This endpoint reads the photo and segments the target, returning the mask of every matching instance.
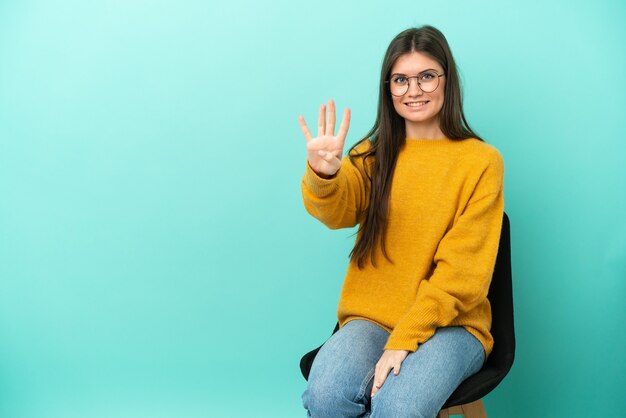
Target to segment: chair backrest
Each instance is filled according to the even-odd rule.
[[[494,339],[494,347],[484,366],[479,372],[465,380],[453,393],[445,403],[444,408],[473,402],[485,396],[499,384],[513,366],[515,350],[514,315],[512,289],[511,253],[510,240],[510,222],[506,212],[503,217],[503,221],[497,257],[488,296],[492,310],[492,321],[491,332]]]
[[[515,340],[513,314],[512,279],[510,247],[510,224],[508,216],[504,213],[497,257],[488,296],[492,310],[492,323],[491,332],[494,339],[494,346],[492,352],[479,372],[465,380],[453,393],[446,402],[443,408],[448,408],[454,406],[472,402],[482,398],[497,386],[506,375],[512,366],[514,360],[515,346]],[[308,378],[313,361],[321,346],[304,355],[300,362],[300,368],[304,378]],[[340,327],[336,324],[333,335]]]

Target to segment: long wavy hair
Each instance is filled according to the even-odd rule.
[[[371,183],[369,205],[364,209],[357,234],[357,239],[350,255],[351,261],[356,261],[360,270],[368,256],[375,268],[374,247],[379,241],[384,255],[391,263],[385,247],[385,237],[389,208],[389,196],[393,174],[399,152],[406,140],[405,121],[395,110],[387,82],[393,65],[400,56],[413,52],[425,53],[442,66],[446,79],[443,106],[439,114],[440,129],[447,138],[457,140],[472,138],[482,139],[470,128],[463,111],[461,87],[457,67],[446,39],[439,30],[427,25],[417,28],[407,29],[396,36],[391,42],[385,54],[380,75],[378,108],[375,123],[366,136],[351,147],[348,153],[351,163],[358,167],[355,162],[357,158],[363,158],[365,174]],[[371,141],[370,148],[360,153],[355,148],[365,141]],[[366,164],[368,158],[374,158],[373,164]]]

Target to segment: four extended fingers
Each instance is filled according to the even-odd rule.
[[[326,104],[321,104],[318,117],[318,138],[322,136],[334,136],[334,131],[336,123],[336,111],[334,102],[331,98],[328,103],[328,120],[326,120]],[[344,142],[349,128],[350,120],[350,108],[345,108],[337,137],[342,143]],[[300,115],[298,119],[303,134],[307,142],[311,141],[313,137],[302,115]]]

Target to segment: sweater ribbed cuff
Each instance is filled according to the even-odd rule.
[[[341,169],[332,177],[328,179],[325,179],[319,176],[311,167],[307,159],[305,173],[303,179],[304,183],[315,196],[322,197],[327,196],[336,190],[338,186],[338,176]]]
[[[401,349],[411,351],[416,351],[419,345],[425,342],[434,335],[437,328],[437,316],[438,314],[436,309],[428,309],[424,308],[414,313],[413,321],[406,321],[407,317],[402,323],[398,324],[388,339],[385,349]],[[418,321],[414,319],[419,318],[421,319]]]
[[[384,348],[386,350],[406,350],[412,352],[416,351],[419,345],[417,340],[410,338],[404,338],[401,336],[391,334]]]

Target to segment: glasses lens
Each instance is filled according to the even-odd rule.
[[[391,94],[397,96],[401,96],[405,94],[408,89],[409,84],[409,80],[406,76],[402,75],[393,75],[390,81],[390,90]]]
[[[439,78],[437,73],[433,71],[428,71],[420,74],[419,79],[420,88],[425,92],[429,93],[434,91],[438,86],[439,82]]]

